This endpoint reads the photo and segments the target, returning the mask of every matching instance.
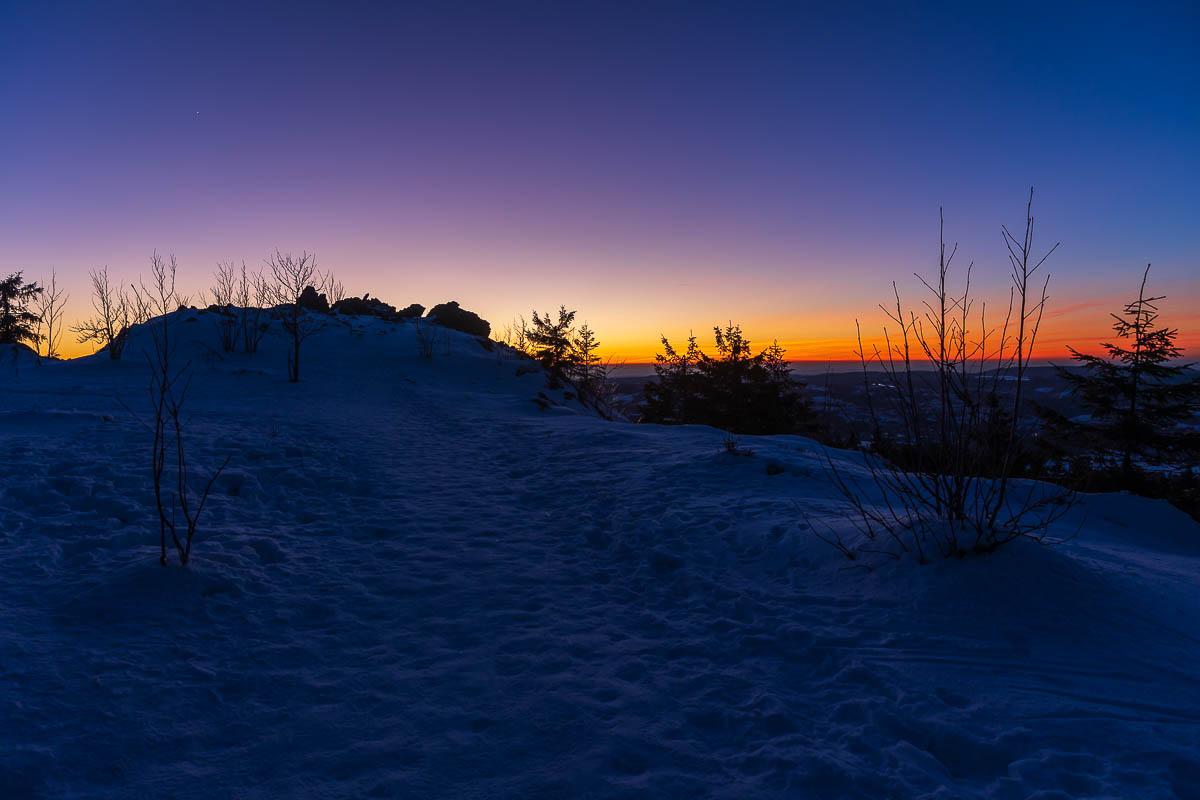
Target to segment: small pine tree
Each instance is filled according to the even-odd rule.
[[[791,370],[786,360],[786,349],[781,346],[777,340],[773,340],[771,345],[763,351],[762,365],[768,376],[773,382],[783,382],[790,379]]]
[[[568,311],[564,306],[560,306],[557,321],[552,320],[549,314],[541,315],[533,310],[532,325],[527,336],[533,351],[533,356],[550,372],[552,381],[556,381],[570,374],[574,367],[574,350],[572,340],[573,328],[576,311]]]
[[[751,433],[743,427],[746,421],[740,420],[742,408],[749,396],[748,386],[755,361],[750,349],[751,343],[745,337],[740,326],[729,323],[725,328],[713,327],[717,357],[713,358],[702,352],[698,365],[699,408],[703,413],[696,421],[733,432]]]
[[[642,416],[645,421],[669,424],[680,423],[691,417],[691,400],[696,392],[694,387],[701,353],[694,334],[689,334],[686,350],[682,354],[676,350],[665,335],[660,338],[665,352],[656,354],[655,370],[658,381],[645,384]]]
[[[760,419],[763,432],[815,433],[816,429],[815,418],[808,398],[804,391],[805,385],[791,377],[791,368],[786,359],[786,349],[774,340],[757,358],[751,377],[750,385],[753,393],[750,404]]]
[[[571,377],[580,391],[586,395],[594,397],[600,385],[607,376],[603,362],[597,352],[599,345],[594,332],[585,321],[572,339],[572,368]]]
[[[23,279],[22,272],[19,271],[0,281],[0,344],[28,344],[34,347],[40,339],[37,328],[41,318],[30,310],[30,306],[42,292],[42,288],[35,282],[26,283]]]
[[[1176,424],[1190,418],[1200,407],[1200,381],[1191,370],[1191,364],[1178,363],[1183,351],[1174,343],[1179,331],[1159,326],[1157,304],[1166,296],[1146,296],[1149,268],[1147,264],[1137,299],[1126,304],[1120,314],[1112,314],[1116,341],[1101,343],[1108,357],[1083,354],[1071,346],[1072,358],[1082,366],[1082,370],[1058,369],[1059,373],[1090,413],[1089,420],[1076,422],[1052,416],[1052,423],[1098,452],[1111,451],[1119,458],[1121,470],[1127,475],[1133,472],[1135,457],[1152,457],[1171,453],[1182,438],[1174,436]]]
[[[735,433],[753,434],[804,433],[812,429],[812,414],[801,384],[791,379],[784,348],[776,342],[756,355],[739,325],[731,324],[713,328],[717,357],[706,355],[696,344],[695,336],[689,337],[687,350],[681,354],[663,337],[664,353],[656,355],[657,383],[648,383],[644,390],[643,421],[683,424],[705,424]]]

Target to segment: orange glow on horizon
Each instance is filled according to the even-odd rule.
[[[806,325],[807,335],[788,332],[796,326],[774,319],[767,323],[751,320],[741,322],[743,328],[756,350],[772,342],[771,331],[782,332],[777,341],[787,350],[789,362],[857,361],[857,344],[852,324],[825,322],[826,328],[814,330],[815,325]],[[1103,355],[1102,341],[1111,340],[1110,319],[1104,309],[1097,312],[1095,303],[1082,303],[1045,320],[1032,356],[1037,360],[1069,360],[1068,344],[1087,354]],[[631,366],[654,364],[656,353],[661,352],[660,335],[647,330],[621,331],[617,328],[606,329],[589,319],[601,340],[600,357]],[[1200,313],[1190,312],[1172,315],[1169,309],[1164,309],[1163,323],[1181,329],[1177,341],[1187,357],[1200,351]],[[704,328],[670,330],[666,336],[677,349],[685,343],[690,331],[695,333],[702,351],[712,352],[712,326]],[[59,347],[62,357],[70,359],[92,354],[98,350],[93,344],[79,344],[69,329],[64,331]],[[869,355],[877,345],[881,350],[886,346],[882,335],[869,336],[864,322],[864,343]],[[493,323],[493,339],[501,335],[503,324]],[[1118,300],[1103,308],[1117,308]]]
[[[824,339],[820,340],[779,340],[788,352],[788,361],[796,363],[856,362],[860,359],[857,354],[858,345],[855,339],[847,338],[843,340]],[[1105,352],[1099,341],[1087,343],[1082,336],[1063,336],[1058,343],[1037,343],[1031,358],[1036,361],[1057,361],[1066,364],[1071,358],[1068,344],[1084,354],[1104,356]],[[662,352],[661,346],[655,351],[644,348],[631,347],[624,349],[600,349],[601,357],[626,366],[651,365],[655,363],[655,354]],[[1200,336],[1185,337],[1181,334],[1177,342],[1184,351],[1184,358],[1196,358],[1195,353],[1200,350]],[[878,345],[882,352],[885,345],[883,339],[873,340],[864,339],[870,361],[874,346]],[[765,343],[761,340],[752,340],[756,350]],[[700,341],[702,351],[711,352],[711,341],[707,347]],[[678,346],[678,342],[673,339],[672,344]]]
[[[703,350],[712,350],[712,326],[738,322],[754,347],[767,346],[776,337],[787,350],[789,360],[800,362],[855,361],[857,319],[868,347],[880,343],[886,318],[877,304],[891,293],[890,281],[879,279],[877,269],[853,261],[828,267],[794,261],[784,253],[763,259],[762,271],[742,272],[715,260],[697,268],[687,255],[619,251],[614,254],[530,249],[508,254],[470,248],[442,253],[431,247],[398,257],[385,248],[359,250],[344,243],[324,251],[338,254],[318,259],[319,269],[334,268],[348,295],[368,293],[400,308],[415,301],[428,307],[451,298],[490,321],[495,339],[519,316],[528,320],[532,310],[553,311],[561,303],[578,310],[577,323],[587,322],[598,336],[600,357],[630,364],[652,364],[664,333],[677,348],[694,331]],[[1110,314],[1121,309],[1140,275],[1123,269],[1086,282],[1068,275],[1055,279],[1058,293],[1050,299],[1033,357],[1037,359],[1068,359],[1067,345],[1095,354],[1112,335]],[[1161,323],[1179,330],[1178,344],[1191,355],[1200,351],[1200,279],[1173,277],[1166,271],[1160,281],[1151,274],[1151,290],[1168,298],[1160,304]],[[79,344],[69,328],[92,313],[84,264],[71,271],[60,264],[58,283],[70,293],[59,350],[68,358],[94,353],[92,345]],[[181,251],[180,292],[195,298],[207,283],[206,257]],[[980,296],[999,301],[988,308],[1005,308],[1008,294],[1003,275],[980,273]],[[144,268],[144,260],[133,255],[112,261],[129,265],[113,271],[114,279],[128,286]],[[900,286],[907,306],[920,311],[921,286],[913,278]],[[27,269],[27,277],[44,282],[45,275]],[[554,270],[553,264],[571,263],[571,270]],[[775,276],[786,275],[785,285]]]

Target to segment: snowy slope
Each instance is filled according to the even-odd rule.
[[[1016,545],[991,558],[854,570],[807,530],[807,519],[843,526],[848,510],[825,477],[819,447],[799,437],[743,438],[751,458],[723,453],[721,431],[608,423],[569,401],[539,409],[540,374],[517,375],[518,360],[446,331],[431,363],[418,357],[413,326],[339,320],[305,346],[302,383],[286,383],[282,332],[273,330],[256,356],[217,353],[214,315],[188,311],[171,316],[194,370],[190,455],[201,470],[234,453],[207,512],[192,566],[160,568],[147,468],[145,331],[137,331],[121,363],[99,356],[0,373],[0,794],[6,797],[997,797],[1200,797],[1200,527],[1162,503],[1115,495],[1087,497],[1064,526],[1080,534],[1061,548]]]

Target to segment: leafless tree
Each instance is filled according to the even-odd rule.
[[[160,563],[165,566],[168,560],[168,538],[174,547],[181,565],[186,566],[190,561],[193,543],[201,515],[214,483],[229,462],[230,456],[210,475],[200,492],[193,487],[185,445],[183,408],[190,383],[190,363],[178,368],[174,367],[173,314],[181,305],[175,287],[177,265],[174,256],[165,262],[157,253],[153,256],[151,287],[140,286],[139,296],[154,318],[149,325],[152,349],[146,356],[151,375],[150,396],[154,418],[152,428],[152,479],[160,530]]]
[[[416,344],[419,356],[427,360],[432,360],[435,349],[440,340],[440,328],[434,322],[423,322],[419,317],[414,319]]]
[[[597,379],[593,383],[593,399],[595,406],[600,413],[609,419],[623,418],[623,411],[617,407],[616,400],[621,388],[619,384],[611,379],[614,370],[624,366],[624,360],[615,360],[615,357],[610,355],[596,370]]]
[[[174,254],[165,259],[156,252],[151,256],[151,283],[149,288],[141,281],[133,287],[133,296],[137,299],[139,321],[144,322],[156,317],[162,317],[174,313],[187,304],[187,297],[179,295],[176,289],[176,281],[178,266]]]
[[[218,262],[213,274],[213,283],[209,291],[213,305],[222,306],[228,306],[234,304],[238,275],[237,269],[232,261],[226,262]]]
[[[523,314],[504,326],[499,341],[520,353],[526,355],[531,355],[532,346],[529,340],[529,325]]]
[[[233,352],[237,349],[239,336],[241,331],[240,321],[233,308],[238,286],[238,274],[233,261],[228,262],[218,262],[210,291],[212,299],[212,306],[219,315],[218,326],[221,347],[224,352]]]
[[[330,271],[324,275],[322,280],[321,289],[327,296],[328,302],[332,305],[344,299],[346,295],[345,289],[343,284],[335,278],[333,271]]]
[[[146,323],[153,315],[147,297],[142,294],[141,287],[137,284],[130,284],[129,290],[122,289],[122,297],[129,312],[130,326]]]
[[[44,285],[44,291],[34,299],[34,311],[38,314],[40,322],[39,334],[43,328],[45,332],[41,337],[46,344],[46,351],[45,356],[52,359],[59,357],[58,346],[62,332],[62,318],[64,307],[69,297],[65,290],[57,286],[56,272],[52,271],[50,282]]]
[[[254,354],[267,329],[264,319],[265,315],[264,306],[269,303],[267,288],[261,272],[250,276],[243,261],[238,279],[235,294],[243,353]]]
[[[91,301],[94,313],[93,317],[80,323],[71,329],[77,334],[79,343],[95,342],[108,352],[112,360],[120,359],[127,337],[129,327],[132,323],[130,303],[127,294],[110,280],[107,266],[89,273],[92,289]]]
[[[957,248],[947,249],[940,224],[937,277],[931,281],[916,275],[928,293],[920,309],[906,308],[893,282],[894,307],[881,307],[890,322],[883,330],[884,345],[867,352],[859,327],[858,352],[871,422],[876,434],[876,449],[864,453],[867,481],[857,481],[831,458],[827,460],[835,483],[856,512],[854,519],[870,550],[896,557],[908,551],[924,562],[935,554],[947,557],[989,552],[1021,537],[1047,542],[1049,528],[1071,505],[1072,495],[1057,487],[1025,481],[1016,489],[1017,466],[1022,450],[1018,435],[1024,409],[1023,385],[1048,298],[1049,274],[1039,281],[1039,271],[1057,244],[1038,259],[1033,252],[1034,221],[1030,191],[1023,238],[1003,229],[1012,271],[1008,308],[999,327],[989,327],[986,304],[975,302],[969,265],[961,291],[950,289],[947,280]],[[882,433],[881,410],[899,423],[900,434],[890,442]],[[846,554],[850,549],[839,536],[829,542]],[[870,379],[872,368],[884,375],[882,382]]]
[[[323,327],[326,320],[319,315],[310,312],[301,305],[301,298],[306,288],[312,288],[323,283],[323,278],[316,268],[315,255],[304,252],[299,256],[277,252],[266,261],[272,275],[263,285],[274,306],[282,307],[284,329],[290,337],[288,360],[289,381],[298,383],[300,375],[300,355],[303,342]]]

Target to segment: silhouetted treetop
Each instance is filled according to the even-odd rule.
[[[664,352],[656,354],[657,382],[649,383],[644,388],[643,421],[672,424],[705,424],[735,433],[754,434],[801,433],[812,430],[813,416],[801,383],[792,379],[785,357],[786,351],[776,342],[755,354],[739,325],[730,323],[723,327],[713,327],[716,357],[704,353],[692,334],[683,352],[678,352],[666,337],[662,337]]]
[[[40,339],[37,330],[40,317],[29,308],[42,293],[42,288],[35,282],[25,282],[19,271],[0,281],[0,344],[27,344],[34,347]]]

